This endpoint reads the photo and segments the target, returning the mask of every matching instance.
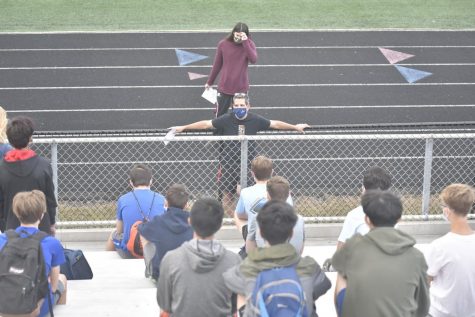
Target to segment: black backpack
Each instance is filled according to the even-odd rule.
[[[36,309],[39,300],[46,297],[49,292],[48,280],[46,274],[46,267],[41,246],[41,240],[48,235],[40,231],[24,238],[21,238],[19,233],[13,230],[9,230],[5,233],[8,239],[6,244],[0,252],[0,315],[5,314],[27,314],[32,312]]]

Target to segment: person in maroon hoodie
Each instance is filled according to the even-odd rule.
[[[13,229],[17,228],[21,224],[13,212],[12,207],[13,198],[18,192],[31,191],[35,189],[42,191],[46,195],[47,213],[42,219],[39,225],[40,230],[53,235],[55,234],[55,220],[57,203],[54,192],[53,175],[52,168],[49,160],[39,156],[32,150],[29,147],[34,130],[33,123],[30,118],[20,116],[12,119],[7,126],[7,136],[9,143],[15,148],[8,152],[0,163],[0,230]]]
[[[248,25],[239,21],[234,27],[229,35],[218,43],[215,57],[212,69],[204,88],[208,89],[212,86],[219,73],[220,77],[217,89],[218,91],[216,115],[218,117],[226,113],[231,105],[233,97],[236,93],[247,93],[249,89],[248,66],[249,62],[255,65],[258,56],[255,44],[250,38]]]

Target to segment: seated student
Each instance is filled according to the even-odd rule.
[[[150,220],[155,216],[163,214],[165,209],[164,204],[165,198],[160,194],[151,190],[150,188],[152,181],[152,172],[149,167],[143,164],[137,164],[129,171],[129,180],[132,190],[119,198],[117,204],[116,228],[111,234],[107,242],[106,247],[107,252],[116,250],[122,258],[131,258],[133,257],[127,249],[127,244],[129,240],[131,227],[137,221],[145,219]]]
[[[276,200],[286,202],[290,193],[290,186],[287,180],[280,176],[274,176],[268,180],[266,185],[267,193],[267,200]],[[261,248],[265,246],[265,242],[257,225],[256,216],[255,214],[250,216],[248,222],[248,232],[246,240],[246,252],[249,252],[257,247]],[[304,227],[304,221],[303,216],[297,215],[298,219],[293,229],[292,239],[288,242],[294,246],[299,254],[303,252],[305,236]],[[259,210],[255,211],[259,213]]]
[[[189,212],[184,210],[188,202],[189,193],[184,185],[178,184],[174,184],[166,191],[166,202],[167,210],[163,215],[157,216],[150,221],[139,226],[138,230],[140,234],[144,251],[144,256],[146,267],[145,275],[154,279],[158,279],[160,272],[160,264],[164,256],[168,251],[173,250],[180,246],[184,242],[192,239],[193,234],[192,229],[188,222]]]
[[[20,226],[14,230],[23,238],[33,235],[39,231],[38,226],[43,216],[46,216],[46,199],[44,193],[38,190],[26,192],[18,192],[13,199],[12,207],[14,213],[20,222]],[[60,273],[60,265],[65,262],[63,248],[59,240],[51,236],[47,236],[41,240],[41,247],[45,263],[46,273],[48,277],[51,301],[51,305],[66,303],[66,291],[67,281],[65,276]],[[42,298],[38,303],[38,307],[31,316],[47,316],[49,313],[49,303],[47,298]],[[0,234],[0,250],[2,250],[8,241],[7,233]]]
[[[403,208],[400,199],[390,191],[368,190],[362,196],[361,203],[370,231],[364,236],[357,234],[347,241],[344,246],[335,253],[332,259],[333,267],[338,273],[335,291],[335,302],[339,317],[358,316],[376,317],[383,316],[406,316],[423,317],[427,316],[429,305],[429,295],[428,282],[426,273],[427,267],[424,257],[421,252],[414,247],[416,241],[410,236],[394,227],[401,217]]]
[[[426,252],[426,258],[428,265],[428,273],[431,284],[430,288],[431,304],[429,314],[433,317],[459,316],[474,317],[475,315],[475,233],[470,226],[466,218],[475,200],[475,193],[473,188],[464,184],[452,184],[444,189],[440,195],[441,205],[444,217],[450,222],[450,232],[432,242]]]
[[[251,173],[255,181],[255,185],[245,188],[241,190],[239,199],[235,209],[234,218],[236,225],[243,236],[243,239],[246,240],[248,227],[247,224],[249,218],[256,214],[257,210],[261,209],[267,200],[266,182],[271,178],[273,171],[273,164],[272,160],[264,156],[258,156],[251,161]],[[292,199],[289,194],[286,199],[289,204],[293,205]],[[240,256],[245,257],[244,247],[240,252]]]
[[[241,264],[230,269],[224,275],[224,279],[228,288],[233,292],[239,294],[242,301],[243,297],[247,300],[245,309],[244,316],[253,316],[251,312],[251,297],[256,281],[257,275],[262,271],[274,268],[296,266],[296,270],[306,298],[306,309],[310,316],[317,316],[314,303],[316,299],[327,292],[331,287],[331,282],[322,271],[317,262],[311,257],[302,257],[290,243],[288,242],[292,235],[293,228],[297,220],[297,216],[292,206],[284,202],[271,200],[265,204],[257,216],[257,222],[262,236],[266,241],[266,247],[254,250],[249,253],[247,258]]]
[[[240,260],[238,255],[225,249],[221,243],[214,239],[214,235],[221,227],[224,214],[224,210],[221,204],[213,199],[208,198],[196,201],[191,209],[190,222],[193,229],[193,240],[184,243],[176,249],[167,253],[163,259],[160,268],[160,274],[157,286],[157,301],[160,308],[173,316],[202,316],[225,317],[232,315],[232,293],[226,288],[222,275],[226,270],[238,264]]]

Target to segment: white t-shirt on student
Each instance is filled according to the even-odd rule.
[[[431,300],[430,315],[434,317],[459,317],[457,316],[471,317],[475,317],[475,234],[467,235],[461,235],[450,232],[443,236],[433,241],[425,253],[426,260],[428,265],[428,275],[434,277],[430,289]]]
[[[345,218],[341,232],[338,238],[338,241],[344,243],[350,238],[357,233],[364,235],[369,232],[369,228],[365,221],[365,215],[362,206],[358,206],[358,207],[350,211]]]

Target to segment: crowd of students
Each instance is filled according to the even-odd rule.
[[[294,210],[289,182],[283,176],[273,176],[273,161],[257,154],[253,143],[248,144],[254,185],[239,190],[240,146],[235,142],[224,142],[219,145],[220,178],[219,183],[220,199],[207,198],[199,199],[189,208],[189,192],[184,184],[174,184],[167,189],[165,196],[151,189],[153,171],[143,163],[133,166],[129,173],[131,191],[117,199],[116,226],[106,243],[106,250],[115,251],[123,258],[143,257],[145,264],[145,277],[157,282],[157,303],[164,316],[317,316],[315,301],[332,287],[327,272],[336,272],[335,307],[339,317],[413,316],[418,317],[475,317],[475,234],[466,218],[475,200],[474,188],[463,184],[451,184],[440,193],[441,211],[450,225],[450,232],[431,243],[425,255],[415,248],[415,239],[396,227],[404,211],[400,198],[390,191],[392,180],[388,172],[379,167],[372,167],[363,172],[361,205],[348,213],[337,241],[337,251],[322,267],[311,257],[302,255],[305,245],[304,219]],[[28,316],[46,316],[55,304],[65,304],[67,283],[59,268],[65,259],[61,244],[55,237],[56,202],[50,162],[36,154],[30,147],[34,130],[32,119],[25,117],[15,117],[7,123],[5,111],[0,107],[0,232],[0,270],[6,268],[11,276],[20,269],[3,265],[14,241],[30,238],[39,240],[44,266],[43,273],[47,278],[47,290],[40,293]],[[247,65],[257,61],[257,52],[246,25],[238,22],[229,35],[219,43],[213,67],[205,87],[209,89],[220,72],[216,118],[172,128],[178,133],[188,130],[215,128],[218,135],[253,135],[270,128],[302,132],[310,126],[268,119],[250,112]],[[225,214],[234,218],[237,230],[242,234],[244,244],[238,255],[228,250],[214,237],[221,227]],[[0,315],[8,315],[18,298],[2,288],[4,281],[0,276]],[[238,194],[237,204],[232,203]]]

